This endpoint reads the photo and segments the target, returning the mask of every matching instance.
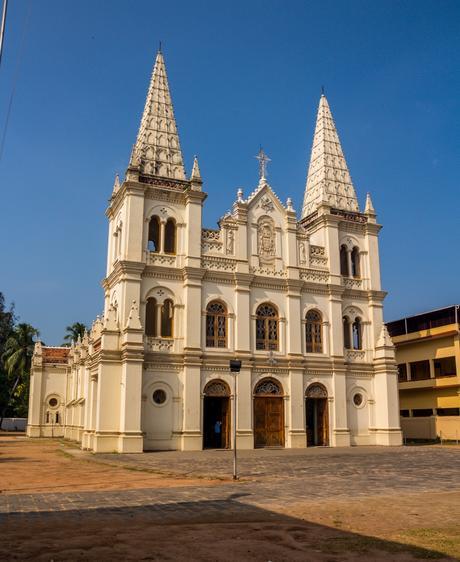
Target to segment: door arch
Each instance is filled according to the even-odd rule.
[[[207,383],[204,390],[203,411],[203,448],[225,449],[230,447],[230,389],[226,382],[216,379]]]
[[[254,391],[254,444],[255,448],[266,447],[284,447],[284,393],[281,385],[277,380],[270,378],[264,378],[256,384]]]
[[[329,428],[328,399],[328,395],[326,387],[319,383],[313,383],[306,389],[306,424],[307,446],[327,446],[329,443]]]

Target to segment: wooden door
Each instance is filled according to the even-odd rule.
[[[317,440],[319,445],[328,446],[328,404],[327,399],[323,399],[318,399],[317,402]]]
[[[284,400],[280,397],[254,397],[254,435],[255,447],[280,447],[284,446]]]
[[[222,440],[221,447],[226,449],[230,448],[230,402],[229,398],[221,398],[222,406]]]

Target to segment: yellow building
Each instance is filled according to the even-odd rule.
[[[396,348],[396,357],[399,373],[399,390],[401,425],[404,437],[410,439],[433,439],[440,438],[448,440],[460,439],[460,371],[459,304],[390,322],[387,327]]]

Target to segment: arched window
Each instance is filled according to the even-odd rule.
[[[48,410],[46,413],[46,422],[44,423],[50,423],[50,413]]]
[[[221,302],[213,301],[208,304],[206,311],[206,347],[218,347],[223,348],[227,347],[227,311],[225,307]]]
[[[155,298],[149,298],[147,300],[145,318],[145,334],[148,336],[153,336],[153,337],[157,335],[157,302]]]
[[[348,252],[347,246],[343,244],[340,248],[340,271],[341,275],[345,276],[349,276]]]
[[[350,349],[351,347],[350,320],[347,316],[343,316],[343,332],[344,346],[346,349]]]
[[[361,320],[358,316],[353,323],[352,328],[353,345],[353,349],[359,350],[362,349],[362,327]]]
[[[160,219],[156,216],[154,216],[150,219],[149,226],[148,249],[149,251],[156,252],[160,252]]]
[[[254,395],[259,396],[283,396],[283,390],[280,383],[274,379],[269,378],[265,378],[258,382],[254,390]]]
[[[161,308],[161,337],[173,337],[173,303],[171,299],[166,299],[163,304]]]
[[[56,422],[56,424],[59,424],[59,412],[56,412],[55,418]]]
[[[272,305],[268,303],[264,303],[257,308],[256,315],[256,350],[278,350],[278,338],[279,340],[278,331],[278,322],[279,322],[277,309]]]
[[[358,247],[354,247],[351,253],[351,257],[352,275],[354,277],[360,277],[360,262],[359,249]]]
[[[312,310],[307,313],[306,318],[306,353],[322,353],[323,349],[322,342],[322,319],[321,314],[317,311]]]
[[[164,249],[165,253],[172,254],[176,254],[176,224],[174,218],[168,218],[165,227],[165,232]]]

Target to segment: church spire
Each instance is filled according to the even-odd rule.
[[[139,130],[129,166],[138,166],[141,174],[153,175],[182,180],[186,180],[180,145],[168,83],[164,59],[160,48],[157,54]]]
[[[335,125],[326,96],[323,92],[320,99],[309,167],[302,213],[302,219],[315,211],[321,204],[325,203],[334,208],[343,210],[359,212],[358,202],[342,149]]]

